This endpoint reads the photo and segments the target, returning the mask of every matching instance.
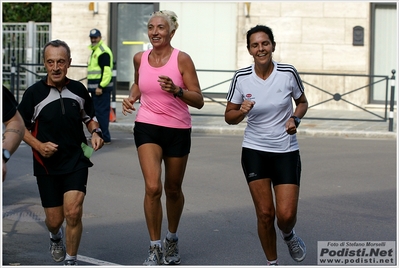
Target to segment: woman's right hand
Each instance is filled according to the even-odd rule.
[[[122,114],[126,116],[128,112],[130,114],[131,114],[136,110],[134,106],[133,105],[135,101],[133,97],[127,97],[129,98],[124,98],[122,102]]]

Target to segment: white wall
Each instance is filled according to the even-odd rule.
[[[228,70],[235,70],[236,68],[237,9],[237,3],[233,2],[160,2],[160,10],[172,10],[177,14],[178,18],[179,27],[172,41],[173,46],[189,54],[193,60],[197,69]],[[201,88],[204,89],[218,83],[232,78],[233,73],[214,73],[198,71]],[[225,83],[217,87],[208,89],[203,92],[226,92],[230,83]]]
[[[52,26],[52,39],[59,39],[65,41],[70,46],[72,61],[72,65],[87,65],[91,52],[91,50],[87,47],[91,44],[89,36],[89,32],[93,28],[99,29],[103,37],[104,42],[109,45],[109,41],[107,39],[109,28],[109,2],[98,2],[98,14],[94,14],[94,12],[89,10],[89,2],[78,2],[56,1],[52,3],[52,16],[51,20]],[[87,76],[87,68],[70,68],[68,71],[68,77],[79,80]],[[83,82],[86,83],[85,79]]]

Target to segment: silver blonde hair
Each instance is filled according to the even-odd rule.
[[[174,31],[172,30],[177,30],[177,29],[179,25],[177,21],[177,16],[175,13],[175,12],[167,10],[163,10],[161,11],[157,11],[152,13],[150,18],[149,21],[154,17],[163,17],[168,23],[170,28],[170,32]]]

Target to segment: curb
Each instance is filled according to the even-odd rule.
[[[397,139],[397,135],[396,132],[368,131],[343,131],[321,130],[307,129],[298,129],[298,136],[317,137],[331,137],[354,138],[367,138],[390,139]],[[193,134],[226,135],[243,135],[244,133],[245,126],[230,126],[226,127],[222,126],[194,126],[193,124],[192,131]],[[119,130],[124,131],[133,132],[133,123],[110,123],[109,127],[111,131],[112,130]]]

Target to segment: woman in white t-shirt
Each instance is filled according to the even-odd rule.
[[[301,168],[301,163],[296,133],[301,119],[305,114],[308,108],[308,103],[304,91],[303,85],[297,71],[292,65],[278,63],[271,58],[276,46],[272,31],[268,26],[258,25],[247,31],[247,48],[254,61],[253,65],[237,70],[233,78],[227,96],[227,104],[225,112],[225,121],[229,124],[238,124],[247,116],[247,124],[242,145],[241,163],[256,210],[258,230],[258,234],[269,265],[277,265],[276,231],[274,226],[275,218],[277,218],[277,224],[283,239],[288,246],[292,258],[299,263],[306,257],[306,247],[301,238],[297,236],[294,230],[296,220],[299,192]],[[292,99],[296,105],[294,110]],[[273,190],[275,197],[274,201]]]

